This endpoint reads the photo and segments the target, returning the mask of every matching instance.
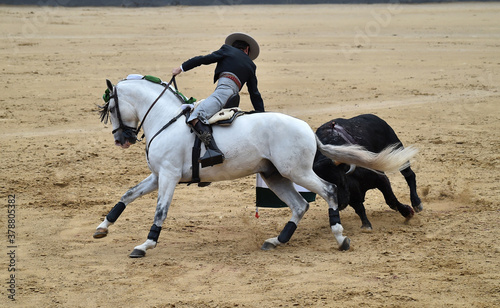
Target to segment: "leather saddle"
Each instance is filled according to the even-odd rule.
[[[212,116],[208,121],[210,125],[217,125],[228,126],[232,124],[235,119],[245,113],[239,108],[240,98],[238,92],[236,94],[230,97],[228,101],[220,111]]]

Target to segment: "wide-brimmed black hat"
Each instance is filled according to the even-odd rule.
[[[249,56],[251,60],[255,60],[258,57],[260,50],[259,46],[255,39],[253,39],[250,35],[243,33],[238,32],[230,34],[226,39],[224,44],[231,45],[236,41],[238,40],[245,41],[248,45],[249,43],[250,49]]]

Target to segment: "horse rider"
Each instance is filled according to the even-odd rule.
[[[232,33],[226,38],[225,43],[220,49],[207,55],[193,57],[172,70],[173,76],[190,70],[201,65],[205,65],[217,63],[214,74],[214,83],[218,81],[216,88],[212,94],[198,105],[187,120],[195,132],[205,144],[207,148],[207,152],[200,160],[202,167],[222,163],[224,159],[224,156],[217,146],[213,138],[211,126],[208,124],[208,120],[215,114],[221,110],[232,97],[236,97],[246,82],[252,104],[256,112],[264,112],[264,104],[260,93],[257,86],[256,70],[256,66],[253,61],[259,56],[259,44],[249,35],[242,33]]]

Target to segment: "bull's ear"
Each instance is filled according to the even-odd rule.
[[[113,85],[110,80],[106,79],[106,83],[108,88],[112,93],[113,90]]]

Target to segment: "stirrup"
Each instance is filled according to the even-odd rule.
[[[207,150],[203,156],[198,160],[201,164],[202,168],[219,164],[223,163],[224,159],[224,155],[220,152],[217,151],[213,149],[207,148]]]
[[[218,148],[213,137],[211,127],[199,121],[193,128],[193,130],[204,144],[205,144],[206,150],[205,154],[198,160],[201,164],[202,168],[222,163],[224,159],[224,155],[222,153]]]

